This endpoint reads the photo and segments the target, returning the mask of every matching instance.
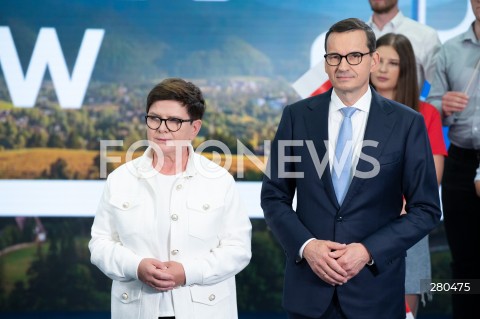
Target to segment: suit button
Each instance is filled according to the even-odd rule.
[[[176,214],[172,214],[171,216],[171,220],[176,221],[178,220],[178,215]]]
[[[210,207],[210,205],[206,203],[207,204],[205,204],[202,206],[203,210],[208,210]]]
[[[128,298],[128,294],[127,293],[123,293],[121,297],[122,297],[123,300],[127,300]]]
[[[179,184],[176,186],[176,190],[178,191],[181,190],[183,186],[181,185],[183,184]]]
[[[123,208],[125,209],[129,208],[130,205],[129,202],[124,202],[122,205]]]
[[[343,217],[342,216],[338,216],[336,220],[338,221],[336,222],[342,222],[343,221]]]
[[[179,250],[175,249],[171,251],[172,256],[173,255],[177,255],[179,252]]]
[[[214,296],[216,295],[212,294],[208,297],[210,301],[214,301],[216,297]]]

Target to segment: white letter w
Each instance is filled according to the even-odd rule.
[[[13,104],[19,107],[34,107],[47,66],[53,82],[60,106],[66,108],[80,108],[82,104],[104,35],[104,29],[86,29],[70,79],[70,77],[58,38],[54,28],[41,28],[34,48],[28,69],[24,79],[22,69],[9,27],[0,27],[0,63]]]

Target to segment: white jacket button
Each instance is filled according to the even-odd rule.
[[[176,214],[172,214],[171,216],[171,220],[176,221],[178,220],[178,215]]]
[[[215,300],[215,296],[216,295],[212,294],[207,298],[211,301],[214,301]]]
[[[177,191],[182,189],[183,185],[182,187],[182,184],[178,184],[176,187],[176,189]]]
[[[123,300],[127,300],[128,298],[128,294],[127,293],[123,293],[121,297],[122,297]]]
[[[129,202],[124,202],[122,205],[123,208],[125,209],[129,208],[130,204]]]
[[[209,204],[204,204],[202,208],[204,209],[202,210],[207,210],[211,207],[210,206]]]
[[[171,251],[172,256],[173,255],[177,255],[179,252],[179,250],[175,249]]]

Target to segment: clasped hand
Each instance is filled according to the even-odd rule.
[[[171,290],[174,288],[185,284],[185,272],[182,264],[172,261],[162,262],[153,258],[144,258],[140,263],[137,271],[139,280],[140,280],[149,286],[159,291],[166,291]]]
[[[332,285],[342,285],[359,273],[370,259],[370,255],[364,245],[359,243],[341,244],[336,242],[321,240],[313,240],[306,245],[303,252],[303,256],[307,261],[312,270],[324,281]]]

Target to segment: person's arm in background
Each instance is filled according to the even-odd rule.
[[[439,184],[440,186],[442,179],[444,167],[444,163],[445,157],[444,155],[440,155],[436,154],[438,155],[433,155],[435,168],[436,172],[438,186]]]
[[[480,166],[479,164],[474,182],[475,182],[475,187],[477,195],[478,196],[480,197]]]
[[[441,118],[440,114],[435,107],[426,103],[422,102],[421,112],[426,122],[427,130],[432,151],[433,155],[438,185],[442,184],[441,183],[444,169],[444,162],[445,158],[448,154],[445,143],[443,135],[442,125]]]
[[[433,105],[441,113],[441,117],[443,121],[443,125],[448,126],[453,123],[454,118],[453,113],[463,111],[467,105],[468,101],[468,97],[464,92],[452,91],[452,88],[449,83],[449,79],[447,77],[447,69],[446,52],[442,46],[436,58],[436,62],[435,75],[433,80],[431,89],[429,93],[427,101]]]
[[[430,40],[425,44],[425,50],[426,54],[424,56],[424,61],[422,61],[424,74],[424,80],[428,82],[431,86],[434,78],[437,65],[437,60],[438,54],[442,45],[437,32],[435,31],[433,35],[427,38]],[[422,89],[422,87],[419,88]]]

